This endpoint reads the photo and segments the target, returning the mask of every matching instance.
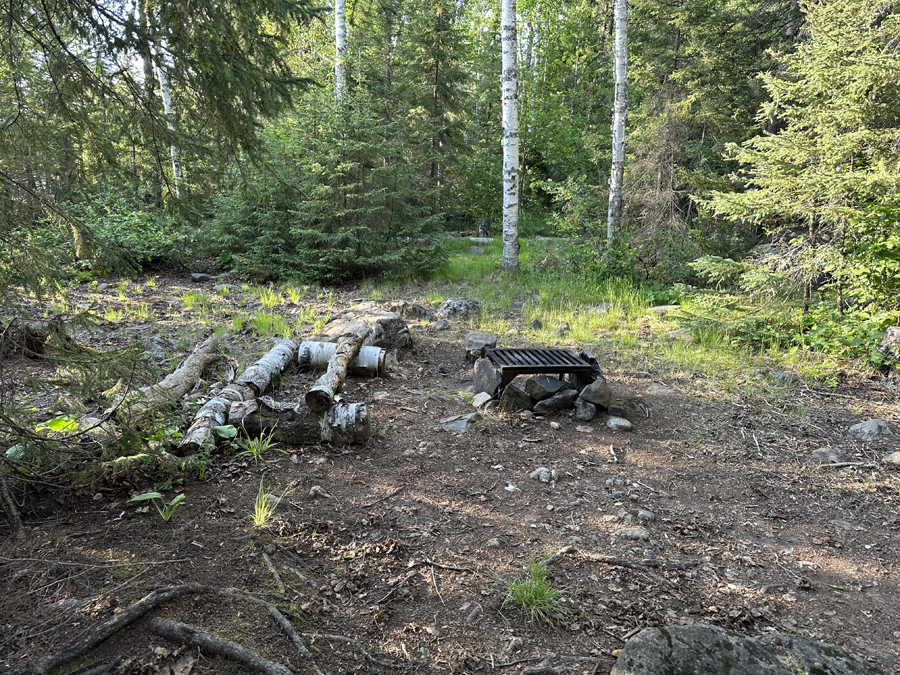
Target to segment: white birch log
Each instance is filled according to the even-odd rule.
[[[369,346],[363,346],[355,359],[350,363],[348,368],[350,374],[366,377],[374,377],[383,375],[385,368],[386,356],[387,352],[384,348]],[[337,345],[331,342],[311,341],[305,341],[300,344],[297,361],[300,368],[327,368],[329,361],[336,352]]]
[[[129,414],[139,414],[155,406],[168,402],[175,401],[191,391],[200,378],[203,371],[221,358],[218,352],[219,343],[216,337],[212,335],[197,346],[181,366],[157,384],[140,389],[133,404],[129,407]]]
[[[614,80],[615,84],[614,110],[612,128],[612,164],[609,182],[609,202],[607,222],[607,252],[611,252],[615,244],[621,224],[622,212],[622,196],[624,179],[625,143],[625,133],[628,101],[627,96],[627,0],[615,0]]]
[[[305,401],[310,409],[318,413],[324,412],[334,404],[334,396],[341,391],[350,364],[358,355],[368,331],[362,334],[350,334],[339,337],[334,355],[329,359],[327,371],[320,377],[312,388],[305,394]]]
[[[501,21],[502,69],[501,78],[503,135],[502,139],[503,161],[503,182],[502,231],[503,247],[500,267],[501,271],[513,271],[519,268],[519,246],[518,227],[519,205],[519,153],[518,108],[519,82],[518,78],[517,55],[516,4],[515,0],[502,0]]]
[[[294,445],[300,445],[327,442],[339,444],[364,444],[372,435],[371,423],[366,404],[338,404],[333,406],[323,415],[319,416],[301,404],[257,400],[232,404],[229,415],[229,422],[240,428],[249,436],[257,436],[271,433],[274,441]]]
[[[282,339],[264,356],[242,373],[235,381],[235,385],[250,385],[255,391],[257,396],[264,392],[274,377],[279,374],[294,360],[297,350],[297,343],[289,339]]]
[[[196,414],[191,425],[182,438],[178,445],[176,454],[183,457],[198,452],[205,443],[215,445],[215,427],[224,425],[228,422],[227,414],[232,402],[228,399],[220,396],[209,400]]]

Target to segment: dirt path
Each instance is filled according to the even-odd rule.
[[[625,640],[643,626],[708,622],[751,634],[782,630],[835,642],[867,658],[889,673],[900,673],[899,476],[877,462],[900,445],[900,397],[896,380],[873,380],[825,393],[795,381],[778,402],[727,395],[706,384],[702,373],[660,383],[649,349],[642,362],[626,364],[610,346],[597,354],[617,398],[642,397],[650,416],[633,416],[634,433],[613,432],[594,420],[592,433],[581,432],[570,413],[539,419],[488,411],[484,425],[462,436],[441,430],[440,419],[472,408],[429,398],[430,391],[453,393],[469,384],[462,339],[470,328],[456,323],[442,333],[414,326],[415,345],[390,379],[348,380],[346,400],[370,404],[377,433],[368,447],[290,447],[268,454],[266,463],[220,455],[201,481],[183,487],[187,498],[170,523],[125,503],[133,493],[149,488],[136,475],[112,476],[73,493],[40,486],[32,490],[24,510],[29,541],[19,546],[1,522],[0,671],[34,661],[157,588],[193,581],[253,593],[276,604],[301,632],[341,635],[358,643],[306,638],[323,673],[518,673],[552,653],[593,658],[568,664],[572,673],[607,673]],[[146,630],[151,615],[176,620],[228,637],[300,673],[313,671],[262,606],[209,594],[194,594],[166,603],[73,663],[64,673],[121,659],[110,673],[250,673],[244,666],[174,645]],[[521,579],[530,556],[544,557],[566,547],[575,548],[551,567],[552,583],[566,592],[568,613],[551,626],[529,625],[522,612],[504,602],[505,580]],[[255,529],[248,518],[261,482],[268,493],[287,493],[270,525]],[[886,419],[898,435],[869,443],[853,440],[846,428],[871,416]],[[809,462],[809,452],[824,445],[840,449],[862,465],[823,469]],[[296,372],[283,379],[273,396],[282,401],[300,397],[314,375]],[[161,313],[189,283],[160,283],[150,304]],[[267,349],[261,341],[245,334],[230,345],[242,359]],[[560,478],[552,485],[528,478],[539,466],[556,469]],[[164,333],[171,327],[163,319],[144,325],[143,332]],[[621,530],[641,527],[650,540],[626,539]],[[329,496],[310,498],[314,485]],[[122,324],[105,341],[125,335]],[[523,346],[507,335],[504,346]],[[276,310],[290,317],[291,304]]]

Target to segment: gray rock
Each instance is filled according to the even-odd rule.
[[[191,278],[192,282],[197,283],[204,283],[212,281],[215,278],[210,275],[202,273],[191,273]]]
[[[882,459],[882,462],[896,466],[900,466],[900,451],[889,454]]]
[[[672,311],[679,308],[679,305],[659,305],[650,308],[649,312],[658,316],[664,318]]]
[[[526,524],[535,524],[540,523],[541,517],[535,514],[527,514],[523,517]]]
[[[515,384],[511,384],[504,388],[500,403],[502,408],[507,411],[522,410],[530,411],[533,409],[535,402],[531,396]]]
[[[597,409],[595,405],[585,400],[579,396],[575,402],[575,418],[580,421],[589,421],[593,419],[596,414]]]
[[[520,637],[514,636],[510,638],[508,646],[508,650],[511,652],[517,652],[524,648],[524,640]]]
[[[612,416],[607,420],[606,425],[609,428],[616,431],[632,431],[634,428],[633,424],[625,418]]]
[[[610,416],[619,417],[626,417],[626,411],[623,407],[616,405],[611,405],[607,407],[607,412]]]
[[[489,539],[486,543],[487,548],[499,548],[503,545],[500,539],[495,537],[496,538]]]
[[[892,326],[887,328],[883,337],[876,348],[879,353],[896,363],[900,362],[900,327],[896,326]]]
[[[638,520],[642,522],[649,523],[654,521],[656,517],[654,513],[648,510],[644,509],[639,509],[637,512],[637,516]]]
[[[775,380],[776,384],[784,386],[785,385],[790,384],[798,380],[797,376],[789,372],[776,370],[770,370],[768,376]]]
[[[568,322],[564,321],[556,328],[555,334],[560,337],[566,337],[570,332],[571,328]]]
[[[556,469],[549,469],[545,467],[540,467],[529,475],[530,479],[546,483],[553,482],[558,479],[558,473]]]
[[[411,303],[402,299],[391,302],[388,306],[388,310],[397,314],[405,318],[417,320],[434,320],[434,313],[429,308],[417,303]]]
[[[448,366],[444,363],[440,363],[438,366],[438,372],[441,374],[448,374],[450,370]]]
[[[107,290],[109,288],[109,284],[107,283],[101,283],[97,286],[97,290],[100,292]]]
[[[474,254],[483,254],[485,250],[481,247],[477,246],[472,245],[474,246],[470,246],[469,251]]]
[[[576,427],[576,431],[580,433],[583,433],[590,434],[594,432],[594,427],[580,425]]]
[[[797,636],[771,634],[759,639],[742,635],[719,627],[701,624],[682,626],[668,626],[644,629],[626,643],[609,675],[696,675],[700,674],[745,675],[796,675],[801,672],[819,675],[883,675],[882,671],[869,664],[865,660],[834,645]]]
[[[487,401],[484,405],[484,410],[488,411],[489,410],[500,409],[500,401],[496,399],[492,398],[491,400]]]
[[[457,433],[465,433],[471,430],[475,424],[483,419],[478,412],[468,414],[452,416],[440,420],[441,427],[446,430]]]
[[[481,393],[476,394],[473,400],[472,405],[477,408],[481,408],[490,401],[492,400],[492,395],[481,391]]]
[[[647,388],[647,393],[649,394],[661,396],[671,396],[679,393],[673,388],[658,384],[652,384]]]
[[[501,381],[501,376],[489,359],[485,358],[479,358],[475,363],[473,374],[473,386],[476,393],[484,392],[493,397]]]
[[[571,386],[555,377],[544,375],[527,378],[525,385],[525,391],[533,398],[537,401],[541,401],[550,398],[561,390]]]
[[[850,427],[850,433],[860,439],[866,441],[871,441],[885,435],[894,435],[885,421],[880,419],[872,419],[854,425]]]
[[[537,318],[534,318],[531,323],[531,327],[536,330],[540,330],[543,328],[543,324],[541,320]]]
[[[600,374],[593,382],[583,388],[580,395],[582,399],[599,407],[605,409],[612,403],[612,390],[602,374]]]
[[[447,329],[451,325],[447,321],[443,320],[439,320],[432,323],[428,326],[429,330],[434,331],[442,331]]]
[[[835,525],[835,526],[845,530],[851,530],[855,529],[853,524],[848,521],[840,519],[833,519],[829,521],[829,524]]]
[[[846,462],[850,460],[846,455],[836,450],[829,447],[822,447],[815,450],[811,453],[811,460],[816,463],[821,464],[829,464]]]
[[[577,390],[573,389],[565,389],[552,396],[537,403],[533,408],[533,412],[542,414],[565,409],[569,409],[573,407],[578,396]]]
[[[463,298],[451,298],[441,303],[436,312],[437,317],[443,319],[468,319],[479,315],[482,310],[482,305],[479,301]]]
[[[520,315],[523,310],[525,305],[525,300],[516,299],[510,300],[510,310]]]
[[[614,534],[615,536],[624,539],[639,541],[649,541],[650,537],[650,533],[643,527],[629,527],[618,530]]]
[[[463,345],[467,352],[466,357],[468,361],[474,361],[479,358],[485,358],[487,350],[495,349],[497,344],[497,336],[493,334],[476,331],[472,331],[467,334],[464,340]]]

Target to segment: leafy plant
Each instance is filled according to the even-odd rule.
[[[165,522],[169,522],[180,504],[184,501],[185,497],[184,492],[176,496],[170,501],[165,503],[162,493],[156,492],[148,492],[134,497],[128,502],[137,502],[151,500],[162,518]]]
[[[287,492],[287,488],[277,499],[272,499],[272,495],[267,494],[264,489],[263,483],[261,480],[258,493],[254,502],[254,509],[251,515],[252,520],[257,527],[261,527],[267,524],[272,518],[278,505]]]
[[[555,588],[552,582],[548,577],[548,566],[546,560],[539,560],[532,555],[529,559],[527,565],[528,576],[524,579],[505,581],[506,593],[501,608],[507,605],[513,605],[526,613],[526,620],[530,623],[552,625],[559,619],[569,613],[563,605],[566,599],[566,595],[562,590]]]

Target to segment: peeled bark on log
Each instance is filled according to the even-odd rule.
[[[217,397],[209,401],[199,410],[177,448],[178,456],[184,456],[198,452],[205,442],[215,442],[215,427],[225,425],[228,420],[228,411],[231,403],[252,400],[265,391],[275,376],[280,373],[294,360],[298,345],[290,339],[282,339],[270,351],[249,368],[233,383],[224,388]]]
[[[285,402],[274,402],[270,403],[260,400],[232,404],[228,421],[236,427],[242,427],[249,436],[258,436],[264,433],[271,433],[273,440],[291,445],[313,444],[325,441],[340,444],[364,444],[372,435],[371,423],[366,404],[336,404],[320,417],[302,405]]]
[[[259,654],[231,640],[206,632],[185,624],[153,617],[147,624],[148,628],[154,633],[172,641],[181,643],[193,647],[198,647],[204,650],[244,664],[256,672],[262,672],[268,675],[293,675],[292,671],[282,664],[271,661],[263,657]]]
[[[370,331],[364,342],[365,345],[383,347],[387,349],[400,349],[408,347],[411,342],[409,329],[405,321],[398,314],[384,309],[373,302],[366,302],[354,306],[331,317],[322,329],[322,335],[333,340],[342,335],[349,333],[363,334],[366,330]]]
[[[368,328],[358,334],[352,333],[342,336],[338,339],[336,351],[329,361],[326,373],[319,378],[315,384],[305,395],[305,400],[310,409],[318,413],[322,413],[334,405],[334,395],[341,391],[349,365],[358,355],[364,340],[369,332]]]
[[[215,427],[225,425],[227,421],[227,414],[232,402],[228,398],[219,396],[205,403],[195,416],[191,425],[177,446],[177,454],[182,457],[198,452],[205,443],[215,443]]]
[[[364,345],[360,349],[359,354],[349,363],[348,370],[350,374],[366,377],[372,377],[381,376],[384,372],[387,352],[384,348]],[[298,365],[302,368],[327,368],[329,362],[337,350],[337,345],[331,342],[311,341],[305,341],[300,344],[298,352]]]
[[[142,396],[132,404],[129,413],[134,414],[140,414],[153,407],[161,404],[179,399],[191,391],[200,378],[203,371],[221,358],[218,352],[219,343],[216,337],[213,335],[198,345],[181,366],[157,384],[142,388],[138,391]]]

